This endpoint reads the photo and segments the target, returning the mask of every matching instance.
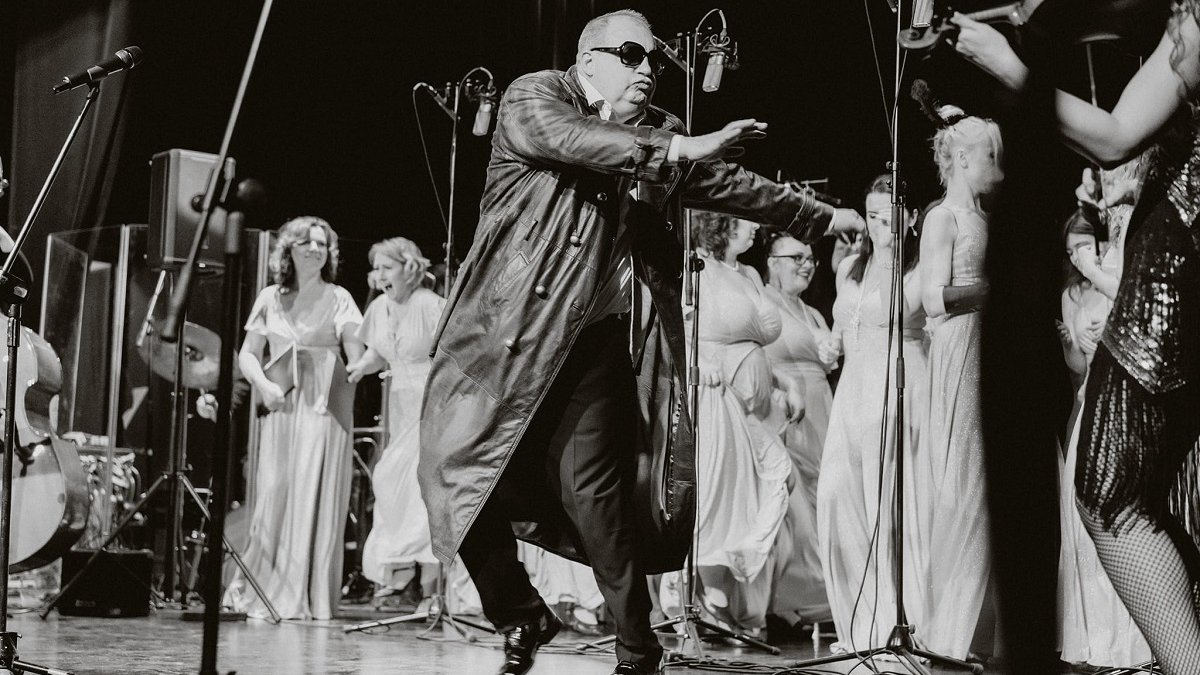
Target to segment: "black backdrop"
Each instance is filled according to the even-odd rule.
[[[575,37],[588,16],[631,3],[505,0],[496,2],[280,2],[275,5],[232,149],[244,174],[261,178],[271,190],[272,206],[265,226],[273,226],[289,215],[311,213],[327,217],[344,237],[372,239],[399,234],[413,239],[435,260],[444,234],[421,154],[410,90],[414,83],[454,81],[476,64],[490,67],[502,86],[524,72],[552,66],[566,67],[573,59]],[[867,18],[873,19],[884,83],[891,92],[891,15],[884,0],[773,2],[745,0],[724,6],[733,37],[739,40],[743,69],[727,75],[719,93],[698,95],[695,128],[704,132],[737,117],[754,116],[771,123],[770,138],[751,147],[744,163],[767,176],[781,169],[794,178],[830,177],[832,192],[855,200],[869,178],[882,171],[890,150]],[[112,194],[103,219],[108,223],[146,221],[150,155],[171,146],[216,152],[258,14],[258,3],[226,2],[111,4],[129,22],[130,41],[143,47],[147,59],[134,71],[116,77],[129,80],[131,92]],[[464,131],[460,143],[458,233],[464,248],[472,233],[488,144]],[[931,130],[905,98],[910,177],[919,197],[932,194],[933,176],[923,143]],[[418,101],[442,197],[446,197],[449,121],[423,94]],[[661,0],[633,4],[647,14],[661,37],[692,28],[703,13],[693,2]],[[21,100],[25,110],[75,113],[84,91],[52,97],[40,86]],[[58,49],[54,59],[64,73],[108,55],[80,36],[59,37],[80,43],[75,51]],[[42,125],[32,139],[15,128],[13,142],[51,157],[66,129]],[[655,102],[682,112],[682,74],[672,69],[664,77]],[[29,25],[46,12],[11,1],[6,5]],[[38,185],[43,175],[16,175],[21,185]],[[23,212],[10,215],[10,228],[18,225]],[[106,83],[106,98],[121,81]],[[65,229],[73,224],[57,222],[46,227]],[[905,72],[919,73],[915,59]]]

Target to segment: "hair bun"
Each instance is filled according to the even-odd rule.
[[[967,117],[965,111],[956,105],[948,104],[937,107],[937,114],[943,121],[946,126],[952,126]]]

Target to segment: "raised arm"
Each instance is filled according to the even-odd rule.
[[[1172,62],[1177,43],[1168,30],[1151,56],[1126,86],[1116,107],[1109,113],[1065,92],[1056,91],[1056,111],[1060,130],[1068,145],[1088,158],[1106,166],[1118,164],[1139,153],[1185,99],[1186,93],[1200,83],[1200,29],[1191,15],[1179,19],[1179,52],[1174,68]],[[1028,69],[996,29],[957,14],[952,21],[961,28],[956,48],[958,52],[1012,90],[1022,89],[1028,81]]]

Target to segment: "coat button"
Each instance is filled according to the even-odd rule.
[[[608,201],[608,196],[606,192],[599,192],[596,196],[597,201],[602,203]]]
[[[548,290],[544,284],[539,284],[535,286],[534,293],[540,298],[544,299],[548,297]]]
[[[506,348],[510,351],[515,351],[517,344],[515,338],[507,338],[504,342]]]
[[[576,234],[572,234],[569,238],[570,244],[577,247],[581,245],[581,238]]]
[[[665,231],[672,231],[674,227],[673,223],[669,221],[666,221],[664,227]]]

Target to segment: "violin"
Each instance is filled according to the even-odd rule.
[[[950,20],[956,12],[950,7],[937,12],[927,27],[914,27],[902,32],[899,38],[900,46],[906,50],[918,52],[931,52],[940,42],[951,43],[956,39],[959,29]],[[1028,21],[1034,10],[1040,4],[1040,0],[1022,0],[984,10],[963,14],[967,17],[983,23],[1006,23],[1016,27],[1022,26]]]

